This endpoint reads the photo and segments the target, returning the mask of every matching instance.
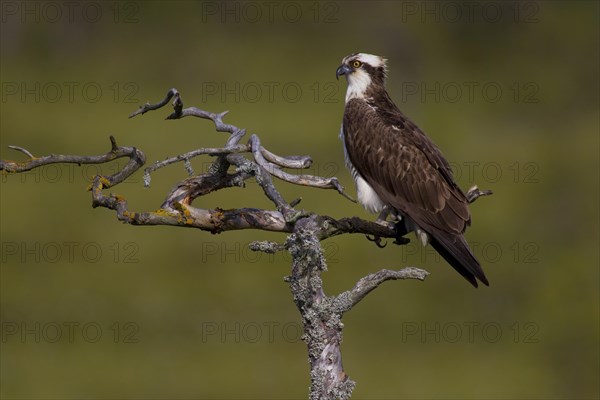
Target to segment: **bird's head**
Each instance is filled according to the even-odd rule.
[[[382,57],[375,55],[363,53],[355,53],[345,57],[336,71],[337,80],[342,75],[346,76],[348,84],[347,102],[350,98],[359,97],[363,97],[372,83],[382,86],[384,86],[387,71],[386,60]]]

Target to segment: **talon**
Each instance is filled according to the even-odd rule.
[[[409,243],[410,239],[404,237],[408,232],[408,230],[403,220],[401,220],[396,222],[395,227],[396,233],[396,237],[393,243],[397,245],[405,245]]]
[[[382,238],[378,236],[373,236],[373,238],[372,239],[369,235],[365,235],[367,239],[368,240],[374,242],[379,248],[383,248],[387,246],[387,242],[382,245]]]
[[[385,248],[387,246],[387,242],[386,242],[383,244],[381,244],[381,238],[379,238],[379,240],[374,243],[380,248]]]
[[[397,237],[394,241],[393,243],[397,245],[405,245],[409,243],[411,239],[402,237]]]

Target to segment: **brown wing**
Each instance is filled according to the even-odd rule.
[[[351,161],[361,175],[373,188],[383,201],[401,211],[411,218],[422,228],[430,227],[449,233],[462,234],[471,220],[465,195],[454,181],[450,167],[439,150],[424,133],[398,110],[394,115],[377,110],[362,100],[351,100],[346,106],[343,125],[346,148]]]

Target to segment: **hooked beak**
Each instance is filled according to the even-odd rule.
[[[339,79],[339,76],[344,75],[346,75],[352,72],[352,70],[348,65],[342,64],[336,71],[336,79],[340,80]]]

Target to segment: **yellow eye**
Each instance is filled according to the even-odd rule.
[[[361,67],[362,63],[360,61],[356,60],[352,62],[352,66],[355,68],[357,68]]]

